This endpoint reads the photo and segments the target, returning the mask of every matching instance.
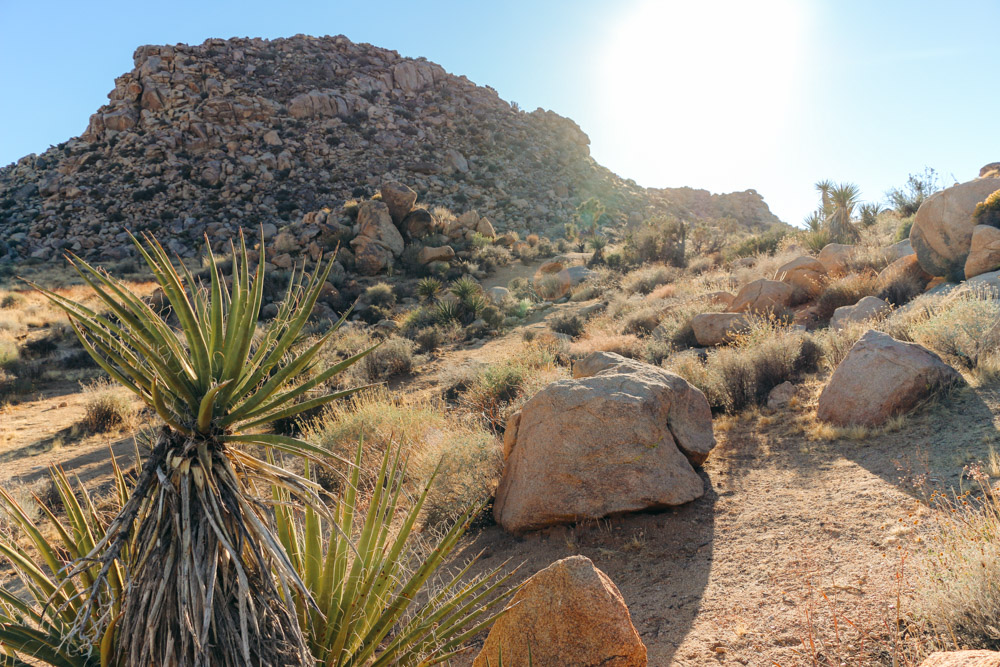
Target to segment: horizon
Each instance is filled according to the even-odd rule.
[[[245,35],[274,39],[298,34],[337,35],[396,51],[407,57],[425,57],[527,109],[546,108],[574,120],[591,139],[591,154],[598,163],[646,188],[691,187],[718,193],[755,189],[779,218],[797,227],[816,204],[815,181],[826,179],[858,183],[864,201],[884,201],[885,192],[928,167],[937,171],[942,185],[976,178],[980,166],[997,158],[978,148],[980,109],[994,108],[1000,94],[980,81],[988,57],[990,20],[1000,18],[1000,9],[980,0],[948,8],[946,16],[929,2],[904,5],[770,0],[748,6],[728,0],[708,6],[633,0],[608,7],[590,0],[581,3],[509,4],[502,9],[449,2],[433,3],[434,10],[401,2],[382,3],[376,11],[361,3],[296,3],[271,17],[264,3],[217,3],[209,8],[186,1],[156,23],[126,11],[124,2],[104,2],[102,12],[60,1],[44,7],[3,6],[0,83],[8,93],[0,107],[0,121],[8,130],[0,134],[0,166],[82,134],[89,118],[105,102],[116,77],[132,69],[132,53],[141,44],[198,44],[208,39]],[[51,77],[66,61],[64,53],[76,53],[80,75],[72,80]],[[62,84],[58,93],[40,94],[39,82]],[[42,32],[63,49],[38,48]],[[196,26],[185,18],[196,10],[202,15]]]

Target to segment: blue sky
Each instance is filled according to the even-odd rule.
[[[450,71],[491,86],[526,109],[547,108],[575,119],[590,137],[593,157],[621,175],[653,187],[692,185],[718,192],[756,188],[782,219],[797,224],[816,203],[812,183],[825,178],[859,183],[866,200],[881,200],[886,190],[927,166],[937,169],[945,183],[973,178],[982,164],[1000,159],[992,124],[1000,98],[994,66],[996,25],[1000,25],[1000,2],[803,1],[785,0],[683,2],[642,0],[551,2],[340,2],[223,2],[176,0],[148,12],[133,2],[0,2],[0,165],[80,134],[120,74],[132,68],[132,50],[146,43],[199,43],[209,37],[339,34],[437,62]]]

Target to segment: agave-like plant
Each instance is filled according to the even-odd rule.
[[[0,553],[13,567],[20,590],[8,584],[0,588],[0,665],[22,666],[39,662],[64,667],[81,667],[110,664],[114,635],[114,625],[107,626],[103,632],[86,637],[71,637],[71,632],[88,601],[99,566],[83,569],[73,576],[67,576],[75,560],[92,551],[107,526],[107,521],[84,488],[75,489],[63,471],[55,467],[49,472],[66,518],[60,518],[56,510],[35,497],[41,516],[41,523],[8,491],[0,487],[0,506],[13,530],[0,532]],[[118,614],[126,582],[122,565],[115,563],[109,575],[106,589],[98,591],[99,598],[90,607],[91,621],[96,623],[103,613]],[[112,456],[117,506],[126,503],[130,484]],[[17,535],[26,537],[25,546],[18,542]],[[45,538],[46,531],[54,534],[54,538]],[[125,549],[126,554],[133,545],[131,540]]]
[[[327,451],[290,436],[257,432],[272,422],[323,405],[355,390],[309,396],[369,351],[362,352],[303,380],[324,344],[344,319],[303,351],[296,346],[333,263],[320,265],[307,277],[304,268],[294,271],[278,315],[257,335],[256,326],[264,292],[263,247],[252,279],[242,233],[234,251],[230,288],[208,247],[209,286],[198,285],[183,264],[177,270],[160,244],[150,236],[133,242],[155,277],[180,325],[178,332],[123,283],[70,254],[68,260],[110,313],[103,315],[51,291],[35,286],[66,313],[83,346],[106,372],[152,407],[164,423],[125,503],[95,545],[75,561],[69,578],[99,565],[87,595],[66,600],[63,607],[82,601],[71,635],[104,634],[113,629],[112,663],[136,665],[185,665],[308,664],[312,659],[297,620],[286,604],[293,590],[307,590],[272,530],[272,514],[253,492],[256,484],[278,485],[322,508],[317,485],[253,455],[247,445],[261,446],[316,460],[329,456]],[[93,613],[120,564],[128,573],[120,610]]]
[[[829,193],[832,208],[832,212],[829,218],[829,226],[831,235],[839,242],[851,241],[858,238],[858,232],[852,221],[860,196],[860,188],[855,184],[846,182],[836,185]]]
[[[399,523],[395,521],[406,477],[405,462],[400,461],[399,450],[386,449],[364,514],[358,509],[362,448],[359,443],[350,479],[329,521],[306,502],[302,510],[296,510],[287,491],[275,488],[278,535],[309,594],[293,592],[295,611],[305,631],[311,651],[319,663],[328,667],[408,665],[431,665],[444,662],[461,650],[465,642],[489,626],[503,611],[499,608],[507,596],[506,584],[515,571],[500,575],[505,563],[481,577],[465,580],[476,559],[440,581],[438,587],[414,612],[410,612],[425,585],[453,551],[474,517],[482,511],[483,503],[472,504],[424,555],[418,553],[412,570],[404,565],[411,558],[412,534],[434,476]],[[344,536],[356,534],[355,547]]]

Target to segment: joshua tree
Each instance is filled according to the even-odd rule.
[[[829,225],[831,236],[839,241],[843,241],[856,239],[858,235],[857,230],[853,224],[852,219],[860,197],[860,189],[856,184],[844,182],[834,187],[830,192],[830,202],[833,210],[829,218]]]
[[[53,292],[38,288],[67,314],[81,343],[106,372],[152,407],[163,422],[130,495],[102,537],[72,567],[90,584],[89,593],[63,603],[81,605],[70,635],[107,636],[111,664],[152,665],[311,665],[312,657],[289,601],[292,590],[310,596],[272,529],[273,517],[251,490],[276,486],[322,509],[316,484],[254,456],[245,446],[261,446],[310,459],[330,456],[325,450],[287,436],[257,432],[258,428],[329,402],[351,391],[308,397],[367,351],[318,372],[312,366],[332,330],[301,351],[295,348],[332,265],[318,268],[306,279],[304,270],[294,272],[284,301],[276,317],[258,334],[256,325],[264,291],[263,248],[252,280],[243,236],[234,250],[231,289],[208,248],[210,286],[200,286],[185,268],[176,269],[155,239],[133,240],[181,323],[179,333],[121,282],[71,255],[69,261],[110,311],[104,316]],[[94,608],[120,583],[123,569],[128,578],[119,601],[102,614]]]

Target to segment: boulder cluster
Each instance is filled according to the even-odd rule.
[[[616,176],[590,158],[588,136],[571,120],[541,109],[527,113],[500,98],[496,91],[451,74],[437,64],[341,37],[298,36],[286,39],[210,39],[200,45],[142,46],[134,54],[134,69],[117,78],[108,103],[92,116],[84,134],[0,169],[0,261],[46,260],[68,249],[91,259],[116,259],[132,255],[126,231],[153,230],[170,251],[193,257],[205,236],[220,249],[242,228],[255,237],[262,225],[267,237],[288,231],[302,247],[329,238],[315,231],[315,220],[337,212],[351,199],[369,199],[383,182],[406,182],[427,206],[479,211],[494,232],[536,233],[555,238],[581,202],[595,196],[624,223],[668,212],[694,217],[732,218],[748,226],[777,223],[756,191],[717,195],[690,188],[649,190]],[[398,239],[366,236],[374,241],[358,242],[368,268],[385,264]],[[424,212],[407,222],[412,232],[429,223]]]

